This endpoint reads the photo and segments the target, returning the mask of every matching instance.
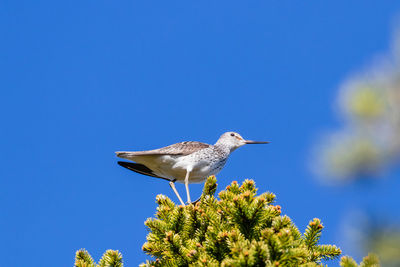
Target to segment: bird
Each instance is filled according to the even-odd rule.
[[[184,183],[185,185],[187,197],[187,203],[192,203],[190,198],[189,187],[189,183],[200,183],[205,181],[209,176],[218,174],[223,168],[229,156],[233,151],[242,146],[248,144],[268,144],[268,141],[258,141],[246,140],[239,134],[235,132],[226,132],[222,134],[214,145],[204,143],[195,141],[187,141],[152,150],[140,151],[119,151],[115,152],[117,157],[132,161],[133,162],[118,161],[119,165],[137,173],[149,176],[163,179],[169,181],[170,186],[183,206],[186,206],[175,187],[175,182]]]

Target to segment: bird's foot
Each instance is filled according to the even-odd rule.
[[[200,201],[201,199],[201,197],[196,200],[190,203],[187,202],[187,204],[191,204],[194,205]]]

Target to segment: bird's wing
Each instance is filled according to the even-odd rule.
[[[139,156],[162,155],[188,155],[193,153],[199,150],[210,147],[211,145],[204,143],[193,141],[187,141],[185,142],[177,143],[169,146],[153,150],[141,151],[135,151],[131,152],[125,151],[120,151],[116,152],[116,156],[123,158],[134,156]]]
[[[145,165],[137,163],[127,162],[122,161],[118,161],[118,163],[119,165],[137,173],[153,177],[159,178],[170,181],[170,179],[158,176],[157,175],[153,173],[153,171],[145,166]]]

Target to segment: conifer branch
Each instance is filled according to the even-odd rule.
[[[107,250],[103,255],[101,259],[98,264],[95,263],[93,259],[88,252],[84,249],[81,249],[76,252],[75,262],[74,267],[123,267],[123,262],[121,253],[117,250],[116,251],[112,250]]]
[[[304,239],[306,244],[309,249],[313,249],[317,244],[321,235],[321,234],[323,227],[323,226],[318,218],[314,218],[313,220],[309,222],[309,225],[308,225],[304,235]]]
[[[107,250],[102,257],[100,261],[98,266],[101,267],[123,267],[122,257],[121,253],[117,250],[116,251],[112,250]]]
[[[75,263],[75,267],[95,267],[95,265],[93,259],[88,252],[84,249],[81,249],[76,252]]]

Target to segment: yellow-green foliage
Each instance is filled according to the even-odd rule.
[[[158,195],[156,199],[158,206],[155,218],[148,218],[145,223],[149,231],[146,242],[143,246],[143,250],[155,259],[147,262],[141,266],[270,266],[301,266],[305,267],[322,266],[326,261],[338,257],[342,251],[334,245],[318,245],[323,227],[321,221],[315,217],[309,224],[302,235],[288,216],[281,216],[281,207],[273,204],[276,195],[269,193],[258,194],[253,180],[245,180],[241,186],[235,181],[219,194],[219,201],[214,195],[217,186],[216,179],[213,175],[207,179],[199,202],[185,206],[177,205],[164,195]],[[122,267],[122,255],[117,251],[107,250],[97,266],[88,252],[82,249],[76,253],[75,267],[104,267],[109,266]],[[343,257],[340,263],[342,267],[373,267],[380,266],[375,255],[368,255],[359,266],[351,257]]]
[[[88,252],[84,249],[81,249],[76,252],[75,262],[74,267],[123,267],[122,255],[120,254],[118,250],[114,251],[115,250],[107,250],[103,255],[98,264],[95,263],[93,259]]]
[[[150,218],[144,223],[150,231],[147,237],[147,241],[143,246],[143,250],[154,257],[155,261],[149,261],[143,266],[321,266],[321,261],[332,259],[340,255],[341,250],[333,245],[319,245],[318,242],[323,226],[319,219],[313,219],[309,224],[303,236],[288,216],[281,216],[281,210],[280,206],[272,204],[275,198],[274,194],[270,193],[256,194],[255,183],[251,180],[245,180],[241,186],[235,181],[219,194],[219,201],[214,195],[216,188],[216,177],[208,177],[200,201],[193,205],[177,206],[167,197],[160,195],[156,198],[158,205],[156,218]]]
[[[342,257],[341,259],[340,266],[343,267],[378,267],[380,266],[378,257],[377,256],[373,254],[369,254],[368,256],[364,257],[362,262],[358,266],[357,264],[351,257],[347,256]]]

